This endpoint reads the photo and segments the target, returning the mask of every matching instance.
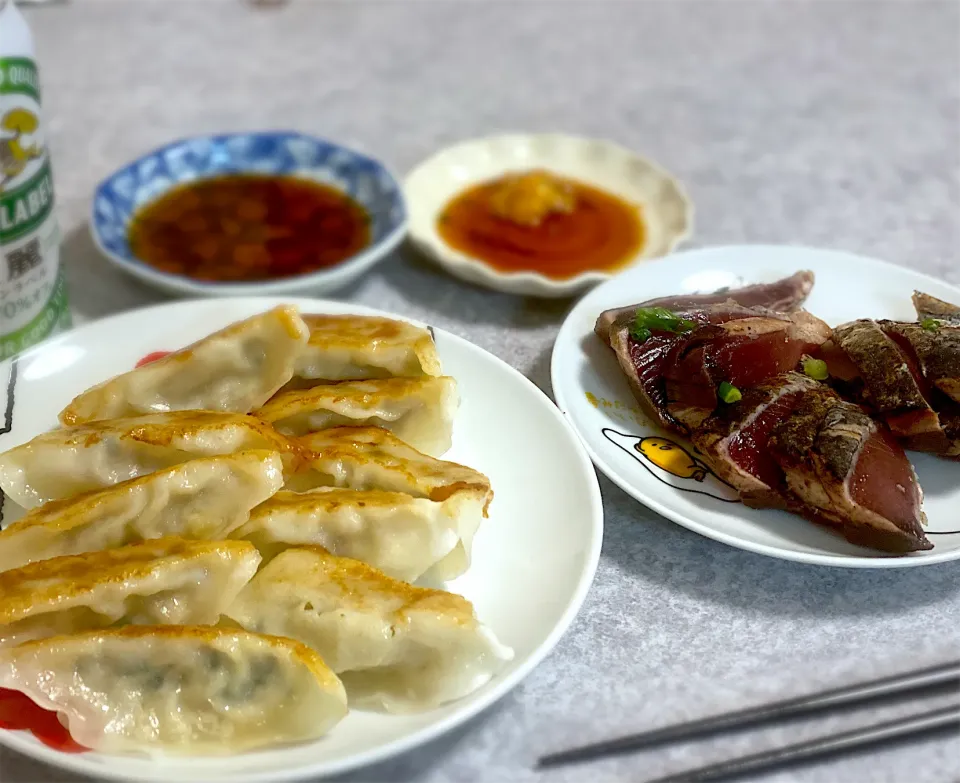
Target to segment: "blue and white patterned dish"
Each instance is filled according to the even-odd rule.
[[[280,294],[299,292],[321,293],[343,286],[381,260],[396,247],[405,234],[407,216],[401,188],[389,170],[378,161],[337,144],[295,132],[279,131],[200,136],[174,142],[135,160],[103,181],[95,190],[90,227],[95,242],[110,261],[129,274],[170,293],[209,296]],[[139,208],[178,184],[212,176],[244,173],[294,175],[338,188],[360,203],[371,216],[371,243],[360,252],[333,267],[306,274],[272,280],[232,283],[207,282],[159,271],[133,256],[128,241],[128,228],[132,216]]]

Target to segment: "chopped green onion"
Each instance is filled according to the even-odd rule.
[[[728,404],[736,402],[742,399],[742,395],[739,389],[735,386],[723,380],[718,387],[718,396],[721,401]]]
[[[815,380],[821,381],[828,380],[829,374],[827,364],[825,361],[807,356],[803,358],[801,363],[804,373],[809,377]]]
[[[929,331],[937,331],[940,325],[940,320],[930,317],[920,320],[920,325],[924,330]]]
[[[655,331],[672,333],[676,334],[688,332],[695,328],[696,324],[692,321],[683,318],[664,308],[658,307],[650,307],[637,309],[634,323],[630,331],[631,336],[638,342],[643,342],[651,337]]]

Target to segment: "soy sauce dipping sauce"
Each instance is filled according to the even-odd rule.
[[[132,253],[145,263],[161,271],[205,281],[246,282],[295,276],[334,266],[352,256],[370,243],[370,216],[360,204],[333,187],[293,177],[243,174],[211,178],[177,186],[135,213],[129,229],[129,242]]]

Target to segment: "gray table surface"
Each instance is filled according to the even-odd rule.
[[[39,48],[72,304],[80,322],[158,301],[160,296],[110,270],[91,247],[85,222],[94,183],[129,159],[177,136],[206,131],[290,127],[359,145],[406,173],[419,159],[456,140],[503,130],[562,131],[613,138],[659,161],[686,181],[699,210],[694,244],[777,242],[825,245],[880,257],[959,282],[960,212],[960,15],[956,2],[443,2],[325,3],[300,0],[278,10],[258,11],[240,2],[76,1],[27,11]],[[536,755],[573,744],[956,657],[960,643],[960,563],[904,571],[858,572],[790,564],[727,548],[665,521],[601,478],[607,520],[602,560],[583,610],[554,653],[511,694],[461,730],[387,763],[349,775],[348,781],[640,781],[713,760],[904,711],[895,708],[665,750],[544,774],[531,770]],[[550,346],[570,303],[513,298],[461,285],[420,260],[401,254],[341,293],[342,298],[414,316],[464,336],[523,371],[549,393]],[[960,777],[960,740],[940,739],[763,778],[762,782],[955,783]],[[2,750],[0,776],[5,781],[67,779],[50,768]]]

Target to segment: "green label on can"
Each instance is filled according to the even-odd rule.
[[[47,292],[48,297],[38,314],[28,323],[15,331],[0,338],[0,360],[9,358],[46,338],[55,332],[67,330],[70,326],[71,320],[67,300],[66,285],[62,268],[59,272],[51,292],[36,288],[31,294],[33,300]],[[25,303],[0,303],[0,316],[5,308],[23,306]],[[26,303],[30,306],[35,306],[36,302]]]
[[[30,59],[19,57],[0,59],[0,94],[20,94],[29,96],[38,103],[40,102],[39,76],[35,63]]]
[[[39,79],[35,62],[25,57],[0,58],[0,359],[9,358],[56,332],[69,328],[69,313],[64,275],[59,260],[60,235],[54,211],[54,192],[51,170],[41,120]]]
[[[7,192],[0,193],[0,244],[18,239],[37,229],[52,212],[54,203],[52,175],[49,161],[45,160],[40,170],[29,180],[19,187]]]

